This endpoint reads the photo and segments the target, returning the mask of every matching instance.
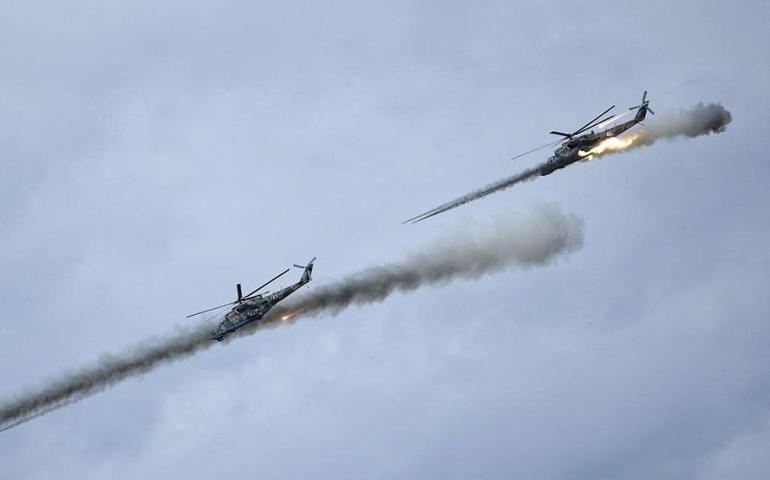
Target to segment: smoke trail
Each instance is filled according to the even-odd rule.
[[[587,160],[594,157],[606,156],[639,147],[651,145],[660,139],[672,139],[683,136],[692,138],[713,133],[720,133],[724,131],[732,119],[730,112],[721,105],[712,103],[707,105],[700,103],[688,110],[683,110],[677,113],[662,114],[649,121],[648,125],[638,129],[630,131],[623,136],[634,135],[633,141],[618,147],[602,149],[600,144],[597,153],[595,149],[584,148],[592,153],[591,157],[582,158],[577,155],[577,151],[571,154],[575,156],[568,164],[583,159]],[[547,161],[535,167],[512,176],[504,178],[485,187],[457,198],[409,219],[401,223],[416,223],[520,183],[554,171]]]
[[[411,291],[425,285],[446,283],[457,278],[476,278],[511,266],[530,267],[546,264],[562,253],[573,251],[582,245],[582,225],[579,219],[551,208],[542,208],[525,217],[503,219],[489,228],[472,229],[466,228],[425,248],[403,261],[365,269],[338,282],[323,286],[291,303],[282,303],[260,322],[249,329],[240,329],[239,334],[253,333],[258,328],[283,324],[285,319],[292,319],[329,312],[336,313],[350,306],[382,301],[396,291]],[[95,365],[65,376],[39,390],[0,404],[0,432],[103,390],[124,379],[145,373],[160,365],[190,356],[215,344],[208,339],[209,329],[202,326],[196,329],[181,331],[168,339],[118,355],[104,357]]]
[[[634,148],[651,145],[661,139],[672,139],[682,136],[693,138],[705,135],[721,133],[725,131],[727,126],[732,120],[732,114],[720,104],[711,103],[707,105],[700,103],[689,109],[674,113],[661,114],[657,116],[645,126],[637,131],[638,136],[629,148]]]
[[[443,212],[482,198],[498,191],[504,190],[514,185],[534,178],[540,174],[541,165],[536,167],[502,179],[492,183],[482,188],[457,198],[402,222],[402,224],[411,222],[414,223],[421,221]]]
[[[69,374],[38,391],[23,396],[17,399],[0,404],[0,431],[8,429],[44,414],[80,400],[88,396],[103,390],[126,378],[144,373],[162,364],[189,356],[202,349],[207,348],[212,344],[208,340],[208,332],[203,327],[193,330],[181,331],[177,335],[152,345],[140,347],[130,352],[115,356],[107,354],[101,358],[97,365]]]
[[[467,229],[407,258],[402,262],[368,268],[336,283],[323,286],[293,302],[288,302],[284,308],[289,316],[294,312],[305,314],[314,314],[320,311],[336,313],[352,305],[359,305],[382,301],[396,291],[405,292],[415,290],[425,285],[440,284],[459,278],[475,278],[512,266],[529,267],[547,264],[559,253],[573,251],[582,245],[582,224],[577,217],[565,215],[553,208],[543,208],[528,218],[500,223],[489,229]]]

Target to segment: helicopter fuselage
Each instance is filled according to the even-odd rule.
[[[263,318],[264,316],[277,302],[270,302],[262,297],[246,300],[232,309],[210,334],[210,338],[221,342],[225,336],[247,325]]]

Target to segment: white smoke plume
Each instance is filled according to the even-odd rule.
[[[686,137],[693,138],[705,135],[723,133],[732,119],[731,113],[720,104],[712,103],[706,105],[699,103],[694,107],[674,113],[662,113],[654,117],[647,124],[637,131],[638,136],[629,148],[634,148],[651,145],[661,139],[674,139],[678,137]]]
[[[443,284],[456,279],[473,279],[514,266],[526,268],[547,264],[559,256],[579,248],[583,240],[582,222],[577,218],[552,208],[540,208],[525,216],[504,218],[487,228],[465,228],[437,241],[399,262],[367,268],[340,281],[318,287],[315,291],[281,304],[259,322],[239,331],[240,335],[252,333],[262,327],[280,325],[289,320],[325,313],[337,313],[350,306],[383,301],[393,293],[412,291],[426,285]],[[165,340],[151,343],[121,354],[104,356],[96,364],[62,376],[39,389],[0,404],[0,432],[101,391],[127,378],[143,374],[161,365],[187,357],[216,344],[208,338],[209,328],[202,327],[181,331]]]

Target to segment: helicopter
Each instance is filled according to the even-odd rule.
[[[640,123],[646,118],[647,111],[654,116],[654,112],[649,106],[649,100],[647,100],[647,91],[645,90],[640,104],[629,108],[629,111],[637,110],[633,119],[598,132],[591,130],[588,134],[584,132],[595,127],[605,125],[621,117],[612,115],[606,118],[601,118],[616,106],[614,105],[608,108],[589,122],[572,133],[566,133],[558,131],[551,131],[550,134],[561,136],[565,138],[549,145],[550,146],[556,143],[563,142],[546,162],[540,166],[539,175],[545,176],[580,160],[584,159],[588,156],[587,152],[599,145],[602,141],[619,135]]]
[[[265,287],[285,274],[289,272],[288,268],[247,294],[243,296],[240,282],[236,287],[237,299],[231,302],[188,315],[186,319],[192,317],[234,305],[224,318],[209,334],[210,340],[222,341],[226,336],[247,325],[260,320],[277,304],[290,295],[311,281],[312,267],[317,257],[313,257],[306,265],[292,265],[297,268],[303,269],[303,273],[297,282],[287,287],[269,294],[269,292],[258,293]]]
[[[583,126],[571,133],[556,131],[548,132],[562,138],[512,157],[514,159],[522,157],[543,149],[559,145],[548,160],[524,171],[504,178],[404,221],[402,223],[417,223],[470,202],[481,198],[537,176],[545,176],[581,160],[588,160],[606,148],[617,149],[618,145],[612,145],[612,140],[644,120],[648,112],[654,115],[647,98],[647,91],[644,91],[640,104],[629,108],[627,112],[617,115],[604,116],[616,106],[610,106]],[[629,114],[636,109],[635,118],[608,128],[603,128]],[[629,145],[619,141],[620,148]],[[600,131],[593,131],[596,127]]]

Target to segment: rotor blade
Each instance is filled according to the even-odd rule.
[[[629,108],[629,110],[633,110],[638,109],[646,105],[644,104],[639,104],[641,105],[634,106]],[[649,112],[654,115],[655,114],[649,106],[649,104],[648,106],[649,101],[646,106],[648,112]]]
[[[549,143],[532,149],[526,152],[517,155],[511,158],[511,160],[514,160],[534,152],[542,149],[545,148],[553,146],[563,141],[561,138],[557,140]]]
[[[562,136],[569,138],[573,135],[562,132],[556,131],[551,131],[548,133]]]
[[[188,315],[184,318],[188,318],[213,311],[219,309],[238,303],[238,301],[233,301],[235,302],[231,302],[215,307],[214,307]]]
[[[622,113],[611,117],[605,122],[602,122],[595,126],[599,128],[602,128],[609,123],[615,121],[619,120],[624,117],[628,116],[631,112],[630,111],[626,111]]]
[[[599,120],[598,120],[591,124],[584,127],[580,130],[574,133],[573,134],[573,135],[577,135],[595,127],[606,122],[609,122],[616,118],[616,116],[612,115]]]
[[[294,267],[302,269],[306,268],[314,263],[314,261],[318,258],[314,256],[306,265],[303,265],[293,264]]]
[[[616,106],[614,105],[611,106],[604,111],[585,124],[585,125],[576,130],[576,132],[579,132],[590,125],[598,119],[602,117]],[[574,133],[570,135],[575,135],[575,133]]]
[[[267,282],[263,284],[251,292],[244,296],[244,299],[247,299],[260,290],[280,277],[290,271],[288,270],[291,270],[287,268],[287,269],[280,273]]]

